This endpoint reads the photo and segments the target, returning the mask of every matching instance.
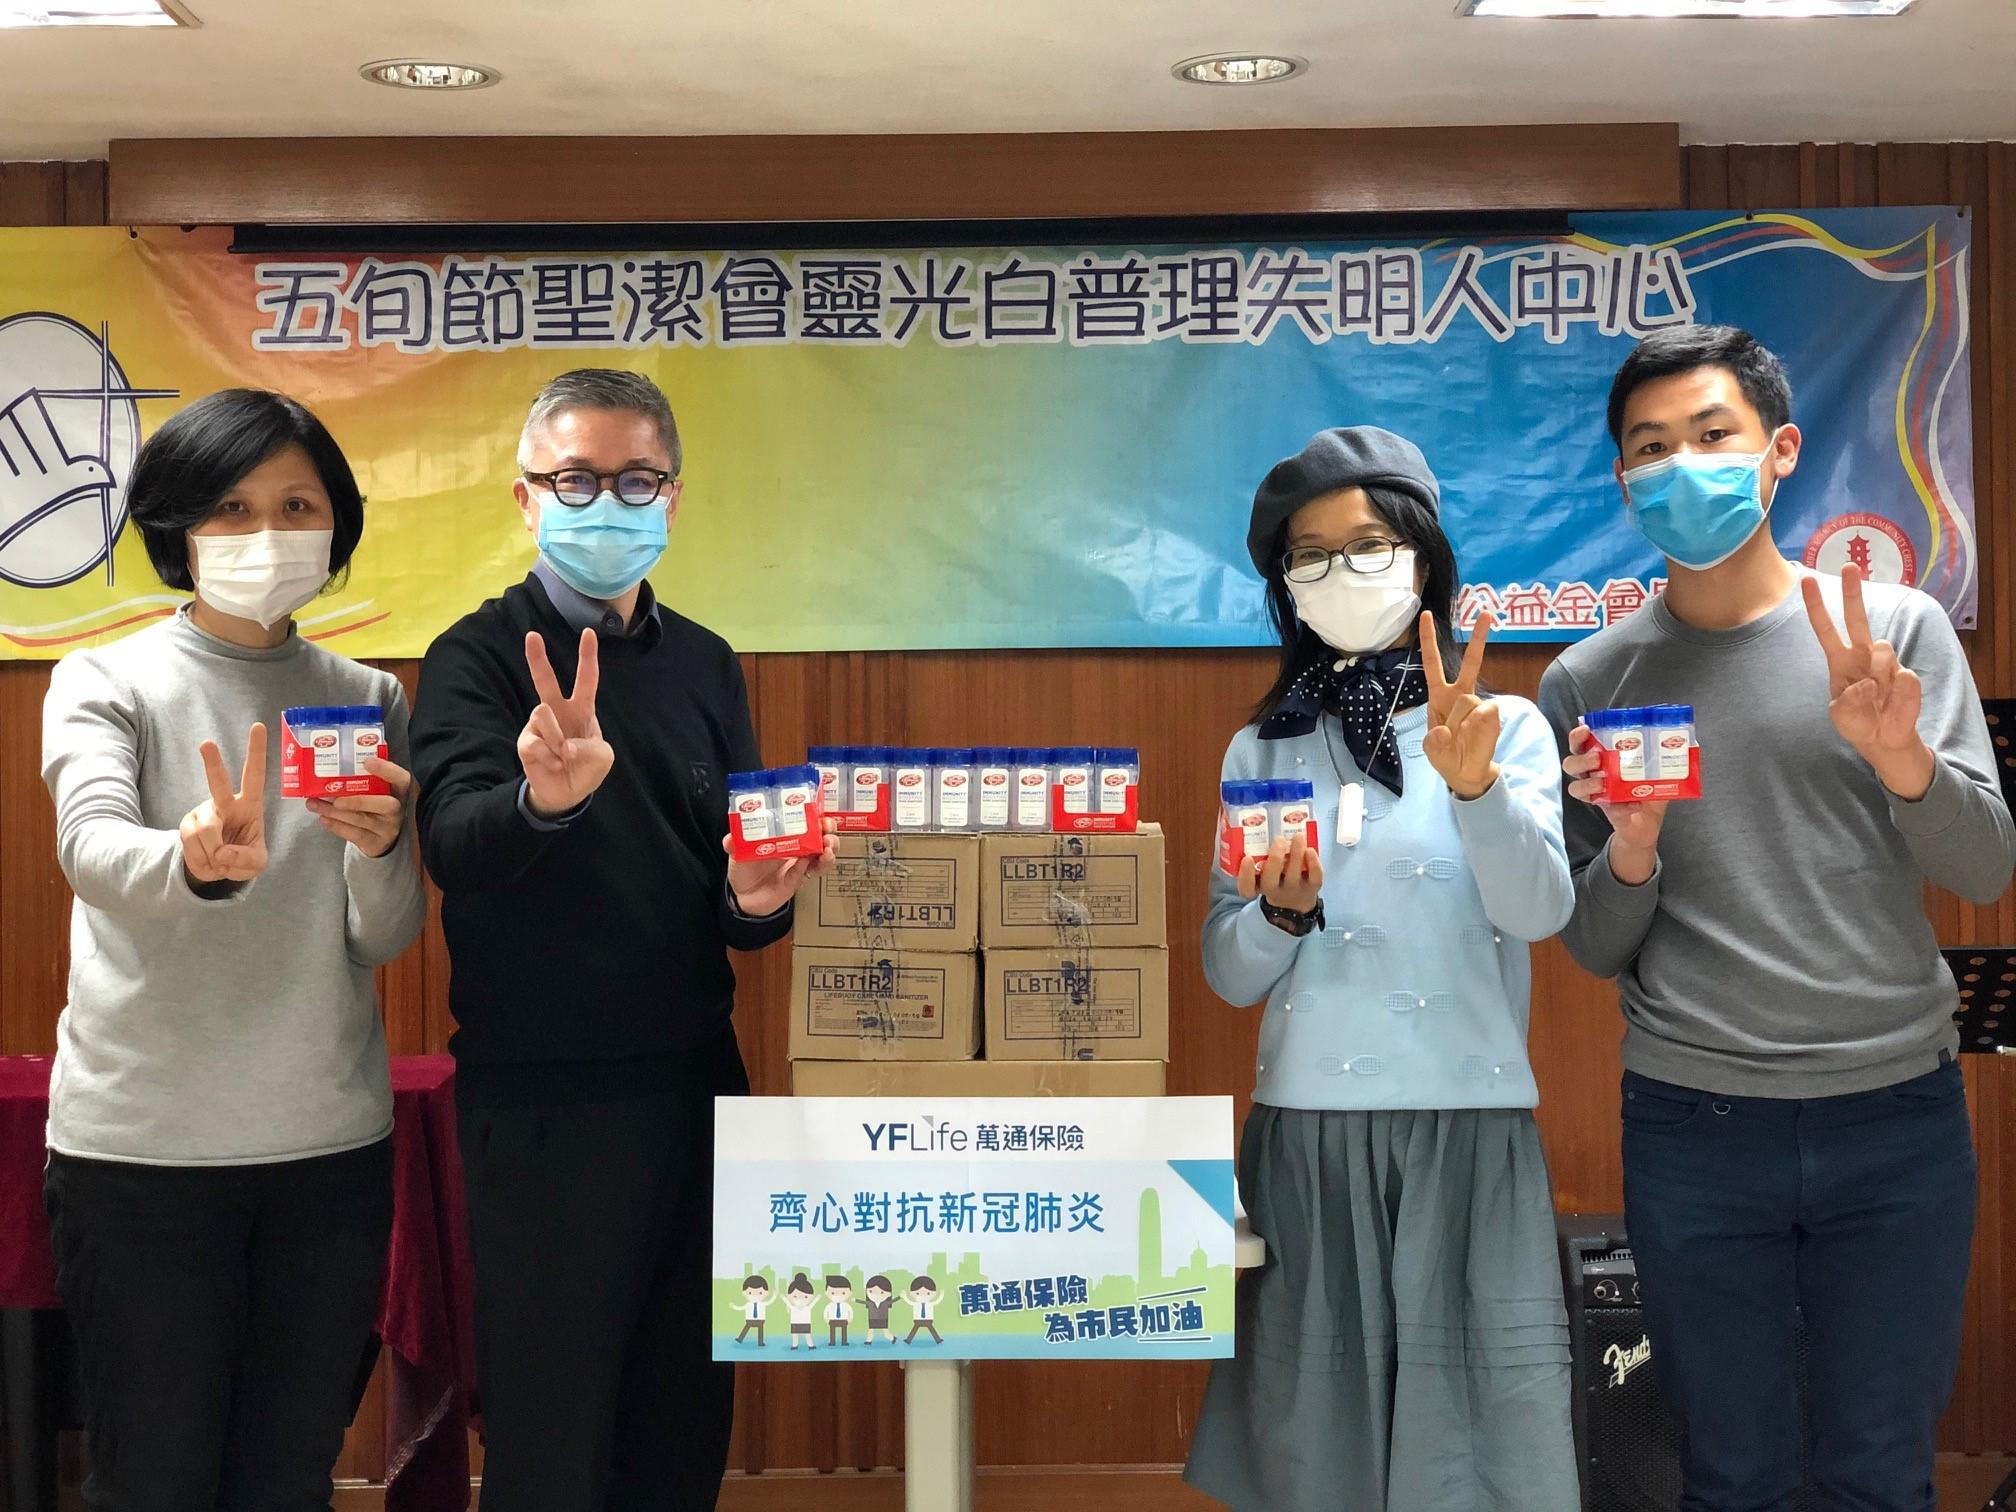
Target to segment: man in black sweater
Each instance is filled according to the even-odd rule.
[[[521,443],[515,497],[542,553],[532,575],[445,631],[424,659],[412,730],[423,855],[444,896],[461,1145],[476,1274],[479,1394],[487,1429],[482,1512],[684,1512],[715,1507],[732,1421],[732,1367],[710,1362],[713,1099],[749,1090],[730,1018],[735,982],[726,951],[760,949],[789,933],[794,892],[831,859],[731,865],[726,852],[726,774],[761,766],[739,662],[725,641],[658,603],[644,577],[661,555],[679,498],[680,443],[670,406],[652,381],[629,373],[587,369],[555,378],[534,402]]]

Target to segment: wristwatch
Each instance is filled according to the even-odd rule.
[[[1268,922],[1299,938],[1304,937],[1324,929],[1325,919],[1323,903],[1319,898],[1314,908],[1306,912],[1278,907],[1262,896],[1260,903],[1263,916]]]

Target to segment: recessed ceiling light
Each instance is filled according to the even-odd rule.
[[[1894,16],[1906,11],[1916,0],[1461,0],[1457,14],[1488,18],[1607,19],[1681,19],[1685,18],[1782,19]]]
[[[427,90],[463,90],[487,87],[502,78],[496,70],[481,66],[414,59],[392,59],[365,64],[360,71],[365,80],[388,86]]]
[[[1300,58],[1239,53],[1219,53],[1189,59],[1175,65],[1172,71],[1178,80],[1207,85],[1245,85],[1278,82],[1295,76],[1307,69],[1307,61]]]
[[[0,0],[0,29],[59,27],[168,27],[197,24],[193,16],[167,0]]]

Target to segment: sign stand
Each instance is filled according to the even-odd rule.
[[[903,1362],[905,1410],[905,1512],[974,1512],[975,1469],[973,1363],[954,1360],[908,1360]],[[1266,1263],[1265,1240],[1253,1233],[1242,1210],[1236,1221],[1236,1262],[1239,1269],[1252,1269]]]
[[[971,1362],[955,1360],[912,1360],[903,1362],[905,1407],[905,1512],[974,1512],[974,1424],[973,1369]]]

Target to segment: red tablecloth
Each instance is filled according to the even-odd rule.
[[[473,1292],[455,1122],[451,1057],[393,1059],[395,1218],[377,1326],[387,1350],[386,1411],[387,1512],[460,1512],[470,1500],[467,1431],[474,1385]],[[0,1057],[0,1308],[60,1307],[46,1219],[41,1202],[50,1061],[48,1057]]]

